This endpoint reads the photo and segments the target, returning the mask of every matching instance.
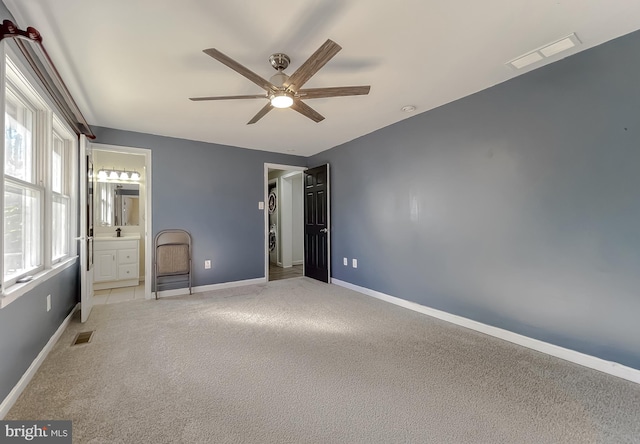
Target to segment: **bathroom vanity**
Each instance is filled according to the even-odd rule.
[[[139,253],[140,235],[129,235],[122,237],[94,237],[94,290],[132,286],[137,286],[139,283]]]

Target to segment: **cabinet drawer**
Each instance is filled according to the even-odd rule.
[[[118,279],[120,280],[135,279],[139,279],[138,272],[138,264],[128,264],[124,265],[118,265]]]
[[[138,256],[136,247],[131,249],[121,249],[117,251],[118,257],[118,265],[131,264],[138,264]]]

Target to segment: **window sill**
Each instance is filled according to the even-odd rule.
[[[42,271],[35,275],[33,279],[26,283],[13,285],[0,296],[0,310],[23,295],[72,266],[77,262],[79,256],[73,256],[56,264],[50,269]]]

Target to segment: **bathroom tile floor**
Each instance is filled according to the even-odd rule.
[[[144,299],[144,291],[145,287],[143,283],[135,287],[125,287],[101,290],[95,290],[93,301],[94,305],[110,304],[134,300]]]

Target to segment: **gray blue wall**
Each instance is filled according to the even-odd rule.
[[[4,400],[76,304],[79,297],[79,284],[78,265],[76,264],[45,282],[0,310],[0,403]],[[52,305],[51,311],[46,312],[46,297],[51,293]]]
[[[332,257],[333,277],[341,280],[640,369],[640,57],[640,33],[636,32],[432,111],[426,112],[310,158],[308,164],[331,163]],[[342,257],[359,259],[358,269],[342,266]]]
[[[264,277],[264,212],[258,209],[258,202],[264,200],[264,162],[291,165],[305,165],[305,159],[301,157],[221,145],[98,127],[93,127],[97,143],[144,148],[152,150],[152,215],[153,235],[164,229],[179,228],[190,232],[193,239],[193,285],[198,286]],[[204,259],[212,259],[212,269],[204,270]]]

